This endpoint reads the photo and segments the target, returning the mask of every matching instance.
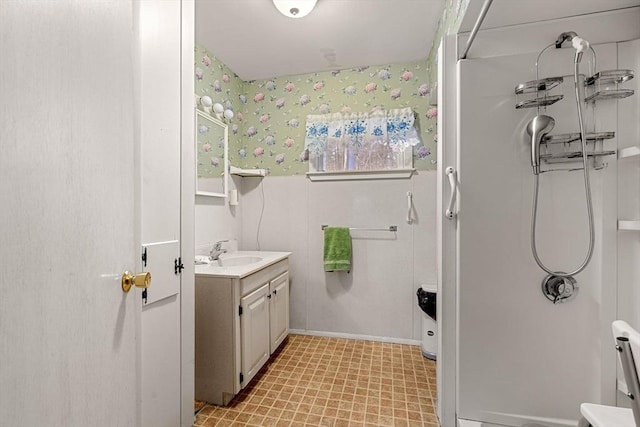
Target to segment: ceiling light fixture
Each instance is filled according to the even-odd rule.
[[[288,17],[293,18],[300,18],[305,16],[309,14],[314,8],[318,0],[273,0],[274,5],[275,5],[279,12]]]

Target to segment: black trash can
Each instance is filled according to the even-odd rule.
[[[418,304],[422,311],[422,353],[424,357],[432,360],[436,360],[437,356],[438,339],[437,334],[436,311],[437,291],[437,285],[421,285],[417,292]]]

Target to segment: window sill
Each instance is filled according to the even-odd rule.
[[[380,170],[358,171],[321,172],[309,172],[305,175],[312,181],[364,180],[395,179],[409,179],[416,170],[412,168],[410,169],[398,169]]]

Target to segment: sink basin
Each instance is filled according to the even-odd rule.
[[[286,259],[291,255],[291,252],[257,251],[234,251],[221,254],[218,260],[212,261],[205,265],[196,265],[194,269],[196,276],[205,276],[223,278],[236,278],[240,279]]]
[[[245,265],[256,263],[262,261],[263,259],[262,257],[254,256],[231,256],[227,257],[220,257],[218,260],[218,265],[224,267],[240,266]]]

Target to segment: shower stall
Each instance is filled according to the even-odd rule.
[[[468,425],[562,427],[577,425],[580,402],[616,404],[618,396],[611,321],[620,318],[640,328],[640,106],[637,73],[640,69],[640,6],[622,9],[481,30],[466,59],[457,59],[466,36],[446,36],[440,53],[439,108],[441,113],[438,181],[440,306],[442,323],[439,365],[439,414],[443,427],[471,421]]]

